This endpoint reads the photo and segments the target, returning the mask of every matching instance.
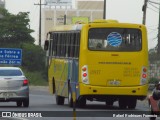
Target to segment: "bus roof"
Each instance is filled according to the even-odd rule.
[[[88,24],[99,24],[104,23],[108,24],[106,23],[111,24],[115,24],[120,23],[116,20],[112,20],[110,19],[108,20],[101,19],[99,20],[94,20],[93,22],[82,24],[84,23],[80,24],[82,23],[78,24],[66,25],[54,26],[50,31],[50,32],[55,31],[66,31],[77,30],[81,30],[83,26],[83,25]],[[125,24],[134,24],[132,23],[122,23]],[[137,23],[136,25],[138,25]]]
[[[50,31],[50,32],[53,31],[63,31],[76,30],[81,30],[81,29],[84,24],[76,24],[74,25],[66,25],[54,26]]]

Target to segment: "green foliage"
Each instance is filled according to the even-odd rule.
[[[47,86],[48,84],[46,80],[45,81],[46,77],[45,79],[44,74],[45,73],[37,71],[31,72],[27,70],[23,69],[24,72],[26,76],[29,81],[30,86],[31,85],[42,86]]]
[[[10,14],[6,9],[2,8],[0,8],[0,48],[18,48],[22,49],[22,66],[21,66],[25,71],[32,85],[41,85],[45,84],[46,86],[47,78],[47,71],[45,65],[45,53],[43,49],[41,47],[34,44],[34,39],[30,34],[34,31],[29,28],[29,23],[30,21],[28,17],[29,12],[21,12],[16,15]]]
[[[11,44],[13,45],[20,44],[24,42],[31,43],[33,44],[34,42],[34,38],[29,34],[33,32],[33,30],[32,30],[28,27],[29,25],[30,19],[29,21],[28,14],[30,13],[24,12],[19,13],[16,15],[10,14],[6,9],[0,8],[0,12],[1,16],[0,21],[0,29],[1,27],[0,32],[0,47],[2,47],[7,44]]]
[[[152,53],[150,54],[149,55],[149,61],[152,63],[157,60],[157,56],[156,53]]]
[[[22,46],[23,52],[23,57],[22,62],[23,60],[22,64],[23,66],[24,67],[30,71],[37,71],[35,70],[41,71],[45,69],[45,53],[41,47],[33,44],[24,43]]]
[[[152,84],[157,84],[159,81],[159,79],[157,78],[150,78],[149,83]]]

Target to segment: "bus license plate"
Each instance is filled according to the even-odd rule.
[[[3,97],[6,98],[13,97],[13,93],[3,93]]]
[[[116,86],[120,85],[120,81],[114,80],[113,81],[109,81],[109,85],[113,85]]]

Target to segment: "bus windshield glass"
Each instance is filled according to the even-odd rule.
[[[88,37],[89,41],[88,44],[89,50],[96,50],[101,51],[99,50],[106,51],[140,51],[142,48],[142,34],[140,29],[126,28],[93,28],[89,29],[89,33],[89,39]]]

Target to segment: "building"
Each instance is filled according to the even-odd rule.
[[[5,0],[0,0],[0,7],[5,8]]]
[[[74,5],[72,6],[46,6],[42,11],[42,33],[41,35],[42,40],[41,42],[43,47],[44,45],[44,40],[46,39],[46,35],[51,28],[53,28],[53,26],[67,24],[74,24],[77,22],[88,22],[92,21],[96,19],[103,19],[103,12],[104,0],[76,0]]]

